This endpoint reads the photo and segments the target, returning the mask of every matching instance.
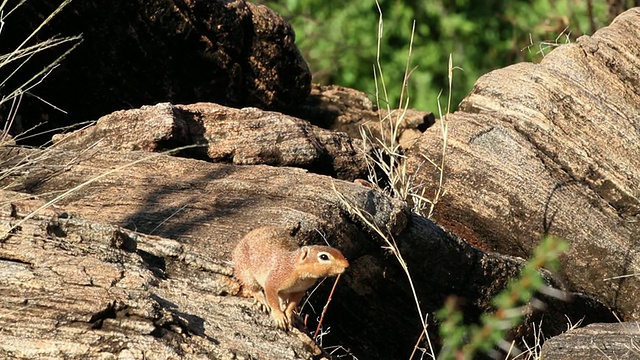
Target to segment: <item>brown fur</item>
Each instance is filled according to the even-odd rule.
[[[298,248],[294,243],[290,235],[282,229],[272,226],[266,226],[255,229],[247,234],[237,245],[232,254],[235,276],[253,296],[255,300],[263,310],[270,312],[276,326],[282,329],[288,329],[292,323],[292,315],[295,308],[305,293],[319,278],[341,274],[350,265],[339,250],[326,246],[305,246]]]

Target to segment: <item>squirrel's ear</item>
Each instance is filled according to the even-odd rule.
[[[298,262],[302,262],[306,260],[308,257],[310,252],[310,248],[308,246],[304,246],[300,248],[300,252],[298,258]]]

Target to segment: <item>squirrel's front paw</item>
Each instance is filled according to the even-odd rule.
[[[289,324],[285,315],[283,312],[272,311],[271,315],[274,322],[276,326],[280,329],[287,331],[289,330]]]

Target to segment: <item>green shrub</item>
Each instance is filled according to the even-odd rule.
[[[519,277],[511,282],[508,287],[493,299],[493,304],[496,308],[495,313],[487,313],[482,315],[480,325],[463,325],[463,318],[461,312],[457,309],[453,300],[449,300],[442,309],[438,311],[437,316],[442,322],[440,332],[443,344],[443,348],[438,358],[442,360],[453,359],[473,359],[477,353],[489,353],[499,344],[503,342],[508,330],[523,322],[523,317],[529,310],[530,304],[534,303],[535,296],[538,291],[544,291],[547,286],[540,272],[543,267],[556,272],[559,267],[559,257],[567,250],[568,242],[548,235],[535,249],[532,257],[522,269]],[[551,294],[562,294],[559,290],[545,291]]]
[[[453,87],[453,103],[455,107],[467,94],[478,77],[492,70],[522,61],[536,61],[542,58],[539,45],[543,42],[565,42],[566,38],[557,38],[564,33],[572,40],[583,34],[589,34],[607,24],[607,5],[603,0],[594,2],[593,16],[589,16],[588,2],[583,0],[487,1],[458,0],[454,1],[380,0],[385,29],[380,60],[385,69],[390,94],[400,94],[406,56],[413,19],[416,23],[413,63],[418,69],[413,73],[409,90],[413,107],[435,112],[437,95],[447,82],[447,63],[449,54],[453,55],[455,65],[464,68]],[[375,0],[350,1],[326,0],[263,0],[262,3],[277,11],[292,24],[297,36],[296,42],[313,73],[315,82],[348,86],[374,95],[373,66],[375,62],[378,12]],[[391,97],[392,104],[397,104],[398,97]]]

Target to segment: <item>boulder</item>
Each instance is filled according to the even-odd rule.
[[[0,318],[3,335],[0,345],[0,357],[27,358],[47,357],[93,358],[110,354],[115,357],[151,353],[159,358],[172,357],[252,358],[271,359],[294,358],[310,359],[319,351],[308,336],[297,331],[288,334],[275,328],[269,317],[251,306],[252,301],[238,296],[239,284],[231,278],[230,255],[237,241],[249,231],[262,225],[278,225],[293,232],[300,243],[328,243],[343,250],[355,268],[366,267],[367,262],[357,260],[363,256],[370,261],[384,254],[379,245],[351,220],[339,197],[371,214],[374,222],[394,233],[402,232],[408,221],[405,205],[374,189],[293,168],[258,165],[215,164],[204,161],[136,151],[116,152],[96,147],[80,152],[53,149],[39,150],[9,147],[1,149],[3,187],[21,191],[0,193],[2,207],[0,251],[1,299],[5,310]],[[332,309],[324,323],[332,325],[357,300],[347,284],[358,282],[345,276],[333,297]],[[303,310],[310,315],[310,331],[326,294],[329,284],[325,283]],[[347,328],[359,327],[356,320],[351,316]],[[378,254],[365,256],[366,248]],[[408,307],[406,316],[414,316]]]
[[[295,35],[290,25],[275,12],[264,6],[248,3],[243,0],[225,1],[192,0],[184,1],[165,0],[114,2],[100,0],[73,1],[54,17],[34,38],[43,41],[50,38],[82,34],[83,40],[33,92],[37,97],[26,96],[20,109],[21,129],[27,129],[47,119],[49,128],[92,120],[117,110],[134,108],[159,102],[188,103],[207,101],[233,106],[253,106],[265,109],[285,110],[303,101],[310,93],[311,73],[295,45]],[[8,16],[2,35],[2,54],[10,53],[59,5],[59,1],[25,2]],[[30,77],[71,48],[74,43],[64,43],[39,54],[21,68],[21,73]],[[12,77],[6,86],[12,90],[25,80],[21,77]],[[9,72],[14,69],[8,66],[2,70]]]
[[[640,233],[640,106],[640,7],[623,13],[609,26],[600,30],[590,37],[584,35],[575,43],[557,47],[538,64],[522,63],[494,71],[480,78],[469,95],[460,105],[460,110],[446,117],[448,127],[443,190],[447,191],[435,207],[434,221],[482,249],[527,258],[545,233],[566,239],[571,247],[562,260],[561,275],[569,289],[594,296],[599,301],[619,311],[623,320],[640,320],[640,281],[627,275],[640,273],[640,245],[637,240]],[[438,165],[442,162],[443,139],[440,126],[428,128],[410,152],[411,174],[418,172],[416,182],[427,185],[427,197],[432,199],[438,190],[440,171],[425,160],[425,156]]]
[[[158,152],[183,146],[202,145],[181,151],[184,156],[242,165],[263,164],[304,168],[314,172],[349,180],[366,177],[368,167],[362,156],[363,146],[360,140],[352,139],[343,133],[333,132],[311,125],[306,121],[279,113],[250,108],[237,109],[211,103],[201,103],[189,105],[174,105],[164,103],[153,106],[144,106],[139,109],[118,111],[100,118],[95,125],[67,134],[54,135],[53,142],[57,148],[80,150],[95,147],[121,151],[141,150]]]
[[[292,110],[294,115],[309,121],[314,124],[332,130],[346,133],[352,137],[358,139],[362,138],[361,127],[365,127],[369,136],[376,138],[384,137],[390,138],[395,135],[397,140],[404,146],[412,145],[426,129],[435,123],[435,115],[431,112],[424,112],[413,109],[402,109],[380,108],[372,102],[366,93],[357,90],[334,85],[325,86],[314,84],[308,97],[300,106]],[[392,134],[391,126],[397,126],[396,134]]]
[[[297,331],[289,335],[268,326],[270,319],[266,317],[252,317],[249,304],[244,298],[222,295],[238,293],[238,284],[229,280],[230,267],[222,262],[205,261],[186,249],[180,241],[144,234],[102,222],[91,221],[70,213],[58,206],[46,206],[36,214],[31,213],[46,204],[42,200],[19,193],[0,191],[1,204],[0,223],[3,227],[20,221],[19,227],[3,240],[0,249],[0,296],[2,303],[0,357],[7,359],[61,358],[72,359],[120,358],[183,359],[209,358],[220,359],[246,358],[283,359],[308,359],[322,352],[314,343]]]
[[[637,143],[639,38],[640,10],[624,12],[609,28],[550,53],[541,64],[519,64],[482,77],[459,111],[446,117],[449,127],[445,157],[446,192],[435,207],[436,222],[408,211],[408,205],[379,189],[332,177],[352,172],[342,161],[358,163],[358,147],[341,135],[331,135],[298,119],[250,108],[233,110],[216,104],[173,105],[166,103],[109,115],[84,130],[57,137],[54,145],[43,150],[4,144],[0,150],[0,301],[5,307],[0,316],[0,357],[25,358],[45,357],[92,358],[139,357],[302,359],[347,355],[363,358],[408,358],[415,348],[438,352],[437,326],[432,315],[451,294],[463,300],[465,321],[476,322],[484,312],[495,310],[491,300],[516,276],[534,246],[545,233],[567,238],[571,245],[559,278],[543,270],[546,283],[563,291],[569,301],[537,295],[545,304],[545,312],[526,313],[524,323],[511,331],[509,340],[533,335],[534,324],[541,324],[546,337],[564,332],[567,322],[587,324],[637,318],[637,282],[629,275],[638,273],[637,224],[638,147]],[[277,225],[289,230],[300,244],[328,243],[340,249],[352,264],[335,289],[317,345],[310,339],[330,287],[323,283],[301,310],[308,330],[276,331],[268,316],[251,307],[251,300],[242,298],[228,262],[233,247],[248,231],[262,225]],[[438,127],[427,127],[408,155],[412,169],[428,170],[423,154],[439,164],[442,146]],[[416,180],[435,192],[440,173],[429,170]],[[387,242],[367,222],[378,227],[402,255],[412,282]],[[429,342],[422,337],[423,326],[418,314],[427,315]],[[195,3],[180,3],[182,11]],[[368,221],[356,216],[358,208]]]
[[[468,319],[478,319],[481,313],[493,310],[491,299],[517,274],[524,260],[480,251],[426,219],[409,213],[405,204],[376,189],[291,167],[227,164],[139,151],[117,150],[97,146],[67,150],[56,145],[44,150],[9,147],[0,148],[0,186],[12,192],[3,192],[2,242],[0,246],[0,273],[18,273],[5,279],[0,297],[11,317],[0,317],[4,335],[0,343],[0,354],[20,358],[47,356],[91,357],[156,352],[194,358],[203,353],[211,357],[310,358],[319,351],[305,334],[295,331],[289,335],[275,330],[269,317],[250,307],[251,300],[237,297],[239,287],[227,262],[237,241],[252,229],[264,225],[278,225],[292,232],[300,244],[327,242],[341,250],[352,264],[338,285],[324,323],[321,342],[324,352],[336,346],[357,357],[408,358],[423,329],[405,272],[385,242],[353,212],[358,208],[389,238],[395,240],[407,264],[423,314],[434,313],[451,293],[468,299],[464,310]],[[585,318],[585,323],[614,320],[608,308],[581,294],[573,294],[573,303],[547,298],[548,329],[564,328],[565,314],[572,319]],[[330,284],[323,284],[302,310],[310,333],[314,328]],[[540,317],[530,313],[513,336],[524,335]],[[437,325],[429,315],[429,335],[437,352]],[[561,288],[561,282],[546,273],[547,282]],[[42,299],[26,312],[22,310],[32,299]],[[255,339],[283,342],[275,347]]]

